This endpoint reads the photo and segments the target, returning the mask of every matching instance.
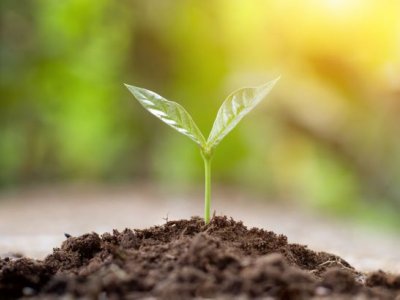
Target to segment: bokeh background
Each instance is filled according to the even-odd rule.
[[[205,133],[210,130],[220,104],[231,91],[243,86],[260,84],[281,75],[281,79],[266,101],[246,118],[218,147],[213,163],[213,183],[215,187],[237,190],[270,201],[306,206],[325,214],[355,220],[360,223],[400,231],[400,1],[372,0],[241,1],[237,0],[197,1],[72,0],[64,1],[1,0],[0,87],[0,188],[3,192],[41,185],[49,186],[75,183],[153,185],[174,193],[184,193],[193,189],[201,191],[203,182],[203,165],[196,145],[160,122],[144,110],[127,91],[123,83],[145,87],[183,105]]]

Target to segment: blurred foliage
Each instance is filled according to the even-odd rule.
[[[365,219],[374,223],[390,223],[399,225],[400,199],[400,32],[400,1],[357,0],[253,1],[189,1],[79,0],[57,1],[1,0],[0,91],[0,188],[43,182],[89,180],[93,181],[152,180],[184,187],[202,181],[202,169],[200,157],[192,144],[146,113],[132,98],[123,86],[124,82],[148,88],[182,104],[193,116],[200,129],[206,132],[210,129],[218,108],[228,92],[242,86],[260,84],[281,74],[282,78],[261,110],[249,117],[221,144],[214,161],[215,183],[234,185],[267,194],[272,198],[295,199],[332,212]]]

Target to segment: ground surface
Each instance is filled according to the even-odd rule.
[[[96,232],[76,237],[67,236],[64,242],[43,260],[39,261],[26,258],[10,258],[0,259],[0,294],[3,299],[15,299],[22,296],[26,299],[205,299],[264,299],[269,298],[278,300],[329,299],[370,299],[391,300],[400,298],[400,275],[391,275],[380,271],[369,274],[360,273],[340,257],[324,252],[316,252],[302,245],[289,243],[286,236],[256,228],[248,228],[241,222],[237,222],[230,218],[217,216],[213,218],[209,224],[205,224],[201,218],[193,218],[189,220],[168,221],[163,225],[141,230],[126,229],[121,232],[116,230],[99,236]]]
[[[84,187],[75,186],[71,187],[44,188],[0,194],[0,255],[4,256],[14,252],[36,258],[43,258],[52,251],[52,247],[58,247],[65,240],[64,232],[75,236],[94,231],[99,233],[110,232],[114,229],[122,230],[126,228],[147,228],[154,225],[164,224],[167,216],[170,220],[185,219],[202,213],[202,195],[190,195],[183,197],[164,195],[145,186],[127,187]],[[284,234],[288,237],[289,242],[305,244],[314,250],[331,252],[343,258],[358,270],[367,271],[380,269],[400,273],[400,237],[362,228],[348,222],[331,220],[326,217],[304,211],[294,206],[271,205],[263,201],[252,201],[246,196],[236,193],[218,193],[214,194],[213,207],[219,215],[226,215],[242,221],[249,227],[257,227]]]

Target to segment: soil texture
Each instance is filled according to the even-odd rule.
[[[167,221],[164,225],[142,230],[125,229],[121,232],[105,233],[100,236],[95,232],[76,237],[66,236],[66,240],[42,261],[22,257],[8,257],[0,259],[0,299],[201,299],[375,299],[400,299],[400,275],[388,274],[382,271],[364,274],[356,270],[344,260],[332,254],[313,251],[302,245],[288,243],[286,236],[256,228],[249,229],[241,223],[225,217],[215,217],[206,226],[201,218],[195,217],[189,220]]]

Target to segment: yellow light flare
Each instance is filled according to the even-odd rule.
[[[322,10],[326,9],[331,13],[337,13],[343,15],[341,16],[345,15],[354,14],[355,10],[357,10],[365,8],[365,7],[370,5],[370,1],[364,0],[366,1],[356,0],[322,0],[314,0],[314,5],[318,7],[319,6]]]
[[[281,1],[258,1],[254,2],[228,1],[220,2],[222,25],[225,31],[224,38],[234,63],[260,65],[260,60],[265,62],[276,54],[273,59],[295,64],[302,63],[312,57],[324,57],[343,60],[349,62],[362,72],[375,71],[381,71],[383,66],[400,60],[400,19],[398,15],[400,8],[400,1],[354,0],[349,1],[341,0],[307,0],[301,1],[283,0]]]

